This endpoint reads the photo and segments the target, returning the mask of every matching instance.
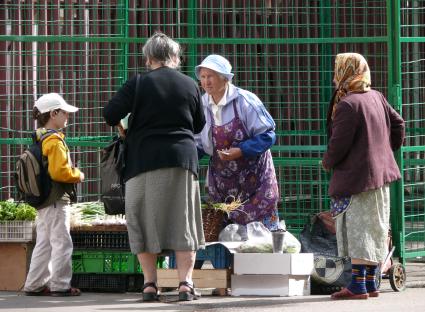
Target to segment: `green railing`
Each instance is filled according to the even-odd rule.
[[[126,79],[145,68],[140,51],[146,39],[158,29],[179,41],[184,50],[181,70],[194,78],[194,67],[210,53],[223,54],[232,63],[235,74],[234,83],[257,94],[264,102],[277,124],[277,144],[272,148],[281,194],[278,211],[291,230],[298,232],[314,213],[328,209],[327,188],[329,177],[320,167],[319,162],[326,148],[325,120],[332,87],[334,56],[341,52],[354,51],[364,54],[371,68],[373,86],[387,96],[390,102],[406,118],[407,136],[405,147],[396,155],[403,173],[403,180],[392,185],[392,226],[396,252],[402,259],[425,255],[423,163],[425,148],[423,82],[425,43],[424,10],[413,1],[368,0],[278,1],[196,1],[192,0],[172,1],[123,0],[105,1],[68,0],[58,1],[4,1],[0,10],[0,200],[14,195],[12,174],[16,157],[28,142],[28,133],[36,126],[30,116],[34,100],[45,92],[61,92],[66,100],[81,108],[72,118],[66,132],[74,162],[85,172],[87,180],[79,186],[79,200],[86,201],[99,199],[99,149],[109,141],[115,132],[102,120],[102,108]],[[201,183],[205,174],[206,160],[202,160]]]

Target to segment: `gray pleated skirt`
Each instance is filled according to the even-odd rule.
[[[169,250],[186,251],[195,251],[205,246],[205,240],[203,231],[201,209],[199,182],[191,171],[181,168],[165,168],[142,173],[126,182],[126,219],[130,246],[132,253],[136,254],[144,252],[149,253],[158,253]]]
[[[339,256],[347,256],[354,258],[375,262],[380,262],[384,260],[389,251],[387,241],[389,228],[390,204],[390,195],[389,186],[386,185],[378,189],[367,191],[353,196],[350,204],[346,211],[336,217],[336,232]]]

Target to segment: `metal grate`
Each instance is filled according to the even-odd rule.
[[[424,207],[419,191],[422,187],[420,173],[425,152],[424,143],[423,75],[424,71],[425,16],[420,1],[358,0],[326,0],[316,1],[294,0],[199,1],[131,0],[96,1],[78,0],[3,0],[0,10],[0,200],[14,195],[12,174],[16,157],[28,142],[28,134],[34,127],[31,111],[35,99],[45,92],[61,92],[67,101],[80,107],[65,131],[74,163],[84,171],[87,179],[78,189],[80,201],[91,201],[99,199],[99,149],[111,139],[114,131],[103,123],[102,107],[127,78],[144,69],[144,60],[140,57],[143,43],[155,31],[162,31],[179,41],[184,50],[181,70],[194,78],[194,67],[210,53],[223,54],[232,63],[235,74],[234,84],[253,92],[263,101],[276,121],[278,140],[273,149],[281,193],[280,214],[293,229],[299,229],[309,216],[328,207],[327,189],[328,177],[317,164],[326,148],[325,122],[328,103],[333,89],[332,82],[334,55],[341,52],[355,51],[364,54],[371,68],[373,87],[384,93],[395,107],[402,110],[407,125],[407,138],[403,153],[398,156],[403,168],[404,180],[395,187],[392,209],[397,216],[394,225],[401,234],[405,225],[413,219],[420,225]],[[203,184],[206,163],[204,159],[200,179]],[[404,249],[403,238],[398,243],[398,249]],[[414,189],[413,194],[406,191],[410,188]],[[405,207],[403,215],[397,213]]]
[[[425,161],[425,89],[421,82],[425,77],[425,20],[424,16],[425,10],[420,1],[400,1],[400,44],[401,58],[400,87],[403,116],[406,122],[406,139],[401,156],[402,160],[403,176],[399,198],[402,208],[398,215],[398,228],[401,235],[399,244],[406,258],[412,258],[425,255],[425,179],[424,175]]]

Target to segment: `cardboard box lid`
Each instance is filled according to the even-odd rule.
[[[314,259],[312,253],[289,254],[267,253],[234,253],[234,274],[270,274],[293,275],[309,275],[312,273],[314,266]]]

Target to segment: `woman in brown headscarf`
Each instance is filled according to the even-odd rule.
[[[379,92],[371,89],[371,83],[369,66],[362,55],[355,53],[344,53],[336,55],[334,79],[336,89],[328,111],[328,128],[329,144],[322,162],[324,169],[333,171],[329,187],[329,194],[331,198],[331,210],[336,222],[338,249],[339,256],[351,256],[352,266],[352,281],[347,287],[331,295],[332,299],[365,299],[379,295],[375,282],[378,264],[383,261],[388,251],[386,242],[389,228],[390,200],[389,183],[401,178],[400,171],[392,153],[401,147],[404,139],[404,121],[400,116],[388,103],[384,96]]]

